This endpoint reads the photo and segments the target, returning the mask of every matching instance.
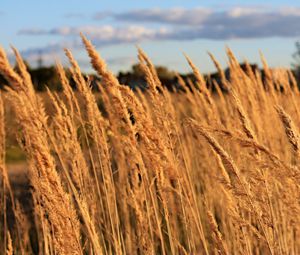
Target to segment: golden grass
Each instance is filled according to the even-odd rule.
[[[78,64],[70,51],[64,50],[71,64],[70,70],[77,87],[76,94],[71,88],[62,66],[58,62],[57,69],[62,84],[63,92],[58,94],[48,91],[47,96],[42,97],[34,91],[31,80],[20,54],[14,49],[18,67],[18,72],[10,66],[4,51],[0,48],[0,71],[11,84],[4,93],[5,105],[0,94],[0,129],[1,213],[0,254],[7,254],[168,254],[300,254],[300,216],[299,133],[297,127],[300,123],[299,105],[300,101],[297,85],[290,71],[270,69],[262,55],[265,78],[247,66],[246,71],[242,70],[231,50],[227,49],[231,74],[228,80],[214,56],[210,55],[221,77],[221,84],[214,83],[217,93],[213,94],[207,86],[204,78],[190,58],[186,58],[195,76],[195,84],[190,80],[186,82],[178,75],[179,83],[185,88],[185,93],[170,94],[161,83],[153,65],[145,52],[138,48],[138,59],[149,88],[145,93],[132,91],[118,82],[90,41],[81,35],[84,45],[91,60],[91,65],[102,79],[98,94],[92,93],[89,81],[81,72]],[[31,213],[26,213],[14,194],[16,190],[12,189],[5,162],[5,138],[11,130],[5,119],[8,104],[13,107],[19,131],[16,136],[28,162],[32,197]],[[97,103],[100,99],[105,109],[100,111]],[[52,104],[52,111],[45,110],[45,104]]]

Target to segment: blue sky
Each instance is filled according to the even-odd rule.
[[[259,62],[259,50],[263,51],[270,65],[277,66],[289,67],[293,60],[291,56],[295,50],[295,42],[300,39],[300,1],[257,0],[247,1],[230,0],[222,1],[212,0],[208,1],[180,0],[128,0],[112,0],[108,1],[98,0],[59,0],[45,1],[31,0],[23,1],[1,0],[0,7],[0,44],[9,51],[9,44],[16,46],[32,66],[36,65],[38,59],[41,55],[45,64],[52,64],[58,57],[64,64],[66,60],[63,54],[63,47],[71,48],[84,70],[89,70],[88,59],[79,39],[80,30],[91,39],[101,54],[107,61],[110,68],[115,72],[129,69],[131,65],[137,61],[135,44],[141,46],[157,65],[165,65],[174,70],[185,72],[189,70],[182,53],[186,52],[203,72],[213,72],[214,68],[207,55],[207,51],[212,52],[220,61],[225,68],[226,64],[225,46],[230,46],[241,61],[246,58],[251,62]]]

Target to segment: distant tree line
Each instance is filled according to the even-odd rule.
[[[34,86],[37,91],[45,91],[47,86],[50,90],[54,90],[58,91],[61,90],[61,84],[55,66],[45,67],[31,68],[27,63],[27,67],[32,79]],[[170,71],[167,67],[157,65],[156,70],[163,85],[167,87],[171,91],[177,91],[184,90],[178,79],[178,75],[184,80],[188,87],[195,81],[194,75],[191,73],[185,74],[177,74],[174,71]],[[133,89],[139,88],[143,90],[147,88],[147,84],[142,71],[140,69],[138,64],[134,64],[129,72],[119,72],[117,76],[120,83],[129,86]],[[221,84],[221,80],[218,73],[213,73],[208,75],[204,75],[208,87],[215,91],[215,81],[224,89]],[[96,90],[98,86],[97,83],[101,82],[101,77],[94,74],[85,74],[85,78],[91,82],[91,87]],[[298,79],[300,76],[300,43],[299,46],[299,65],[294,65],[294,74]],[[3,89],[8,84],[4,77],[0,75],[0,89]],[[75,89],[76,87],[75,83],[72,78],[70,73],[66,68],[66,73],[72,87]],[[253,71],[259,71],[263,78],[264,76],[263,70],[262,72],[255,63],[254,65],[250,65]],[[230,71],[228,68],[224,70],[227,79],[230,80]],[[241,64],[242,69],[246,70],[246,64]]]

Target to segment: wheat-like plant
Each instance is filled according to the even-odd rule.
[[[92,43],[82,34],[82,41],[94,69],[102,81],[97,84],[98,92],[92,91],[90,79],[82,73],[79,65],[69,49],[64,50],[70,64],[68,70],[77,88],[73,90],[65,68],[59,63],[55,64],[62,88],[62,92],[37,93],[25,64],[17,49],[13,48],[17,69],[11,66],[4,50],[0,47],[0,72],[6,79],[8,84],[0,95],[0,163],[1,189],[0,254],[130,254],[134,255],[151,254],[300,254],[300,203],[299,146],[300,102],[297,82],[290,70],[272,70],[261,54],[264,75],[258,70],[253,70],[247,61],[244,70],[230,49],[226,49],[229,66],[229,77],[223,70],[217,59],[209,53],[219,75],[218,81],[202,75],[190,58],[185,56],[194,76],[186,77],[176,74],[177,80],[181,88],[180,92],[169,92],[160,80],[155,67],[145,52],[138,47],[139,66],[147,83],[147,91],[133,91],[128,86],[120,84]],[[9,126],[11,119],[15,120],[17,140],[26,157],[31,193],[29,211],[24,204],[6,163],[7,137],[15,130]]]

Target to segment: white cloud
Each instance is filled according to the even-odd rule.
[[[266,12],[264,9],[255,7],[246,7],[248,8],[242,7],[235,7],[226,12],[224,13],[227,13],[229,17],[238,18],[243,16],[247,16],[252,15],[262,14]]]
[[[96,47],[124,43],[137,43],[143,41],[174,40],[181,41],[186,40],[205,39],[220,40],[231,39],[281,37],[296,37],[300,36],[300,8],[280,8],[282,9],[251,7],[235,7],[227,10],[220,11],[204,8],[185,9],[181,8],[161,9],[146,9],[136,10],[120,13],[102,12],[96,14],[93,18],[102,22],[107,18],[113,19],[113,25],[93,25],[73,27],[69,26],[58,27],[47,30],[36,28],[28,28],[20,30],[19,34],[23,36],[55,35],[59,41],[54,45],[46,45],[45,47],[29,49],[24,52],[25,56],[37,58],[41,52],[47,56],[63,50],[61,49],[66,46],[77,49],[82,47],[78,33],[82,32],[90,38]]]
[[[148,40],[152,39],[155,40],[160,38],[167,37],[171,30],[161,27],[158,29],[149,28],[142,26],[135,25],[131,25],[124,27],[114,27],[110,25],[105,25],[103,26],[91,26],[69,27],[60,27],[49,30],[37,29],[33,28],[29,29],[24,29],[18,32],[22,35],[57,35],[66,38],[70,37],[74,38],[78,38],[80,33],[86,34],[89,38],[95,41],[99,46],[110,43],[111,44],[130,42],[138,42],[142,40]]]
[[[18,34],[27,35],[58,35],[66,37],[77,36],[81,32],[85,33],[99,44],[111,43],[136,42],[143,40],[179,39],[183,40],[185,35],[187,39],[219,39],[242,38],[281,37],[294,37],[300,35],[300,8],[291,8],[272,9],[253,7],[235,7],[228,10],[220,11],[214,11],[211,9],[203,8],[185,9],[181,8],[161,9],[157,8],[153,9],[143,9],[120,13],[115,13],[103,12],[96,14],[99,18],[108,17],[113,18],[117,24],[122,23],[122,26],[114,25],[68,27],[59,27],[48,30],[33,28],[20,30]],[[159,23],[159,25],[151,23]]]
[[[154,9],[143,9],[131,11],[123,13],[118,13],[113,15],[113,18],[118,21],[128,21],[139,22],[164,23],[169,24],[190,25],[195,25],[200,24],[211,15],[212,15],[213,11],[209,9],[205,8],[196,8],[192,9],[176,8],[166,9],[168,10],[156,8]]]
[[[269,8],[262,8],[258,7],[235,7],[227,10],[219,11],[204,8],[190,9],[177,8],[175,9],[144,9],[114,14],[113,17],[116,21],[123,22],[141,23],[145,24],[158,23],[173,27],[180,30],[180,28],[190,29],[192,34],[196,34],[192,30],[198,31],[198,38],[216,39],[241,38],[271,37],[275,36],[290,37],[298,36],[300,28],[300,8],[288,7],[279,9]],[[200,28],[206,32],[200,32]]]

